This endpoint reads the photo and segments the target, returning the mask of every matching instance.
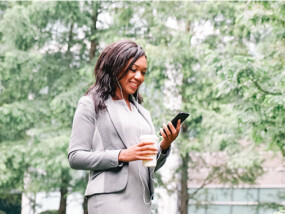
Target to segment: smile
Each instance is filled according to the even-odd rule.
[[[130,85],[136,88],[138,87],[138,84],[136,83],[130,82]]]

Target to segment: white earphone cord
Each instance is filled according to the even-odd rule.
[[[145,197],[145,187],[141,176],[139,163],[138,162],[139,173],[140,179],[143,186],[143,199],[145,204],[149,204],[151,203],[151,199],[156,193],[154,192],[150,197],[149,202],[146,202]],[[150,177],[153,181],[153,182],[157,184],[158,188],[159,186],[159,185],[157,181],[153,178],[152,178],[154,175],[155,166],[152,172],[151,171],[151,175]],[[161,151],[159,155],[157,158],[157,160],[158,160],[161,154]]]
[[[146,202],[145,197],[145,186],[143,182],[140,170],[140,166],[138,161],[139,176],[143,187],[143,199],[144,203],[148,205],[149,204],[151,203],[151,199],[156,193],[154,192],[150,197],[149,202]],[[154,175],[155,166],[153,170],[151,173],[150,177],[153,181],[153,182],[157,184],[158,188],[159,186],[159,185],[157,181],[153,178],[151,178],[155,176]],[[142,134],[142,130],[141,125],[138,117],[138,121],[140,129],[140,137]],[[119,85],[122,97],[123,101],[124,100],[123,93],[122,94],[122,89],[118,81],[118,80],[117,78],[118,85]],[[136,99],[138,103],[138,89],[137,92]],[[160,151],[158,158],[157,156],[157,161],[160,157],[161,153]]]

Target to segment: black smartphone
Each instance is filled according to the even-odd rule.
[[[184,123],[184,121],[189,115],[190,114],[183,112],[181,112],[177,114],[171,121],[171,122],[175,128],[176,128],[178,120],[180,119],[181,121],[181,125],[183,121]],[[171,132],[170,128],[167,124],[167,126],[170,131]],[[162,135],[159,131],[159,135],[162,136]],[[164,131],[165,133],[165,130]]]

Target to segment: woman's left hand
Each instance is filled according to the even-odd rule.
[[[160,131],[162,135],[163,139],[160,145],[162,151],[166,151],[169,147],[172,142],[176,139],[179,133],[181,126],[181,120],[178,120],[178,122],[176,128],[175,128],[171,122],[168,122],[168,124],[169,128],[168,128],[166,124],[163,124],[163,129],[161,127],[160,130]],[[163,131],[164,130],[165,130],[165,132]],[[170,128],[170,131],[169,129]]]

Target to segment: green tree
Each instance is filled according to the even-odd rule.
[[[249,119],[251,115],[241,110],[243,97],[238,94],[238,89],[233,82],[241,80],[235,75],[228,75],[236,72],[246,66],[250,54],[248,50],[251,46],[247,41],[249,37],[248,32],[251,27],[246,17],[240,14],[251,14],[257,7],[260,14],[267,14],[262,8],[266,4],[270,14],[274,12],[267,4],[254,3],[250,4],[222,3],[184,3],[168,2],[163,4],[155,3],[146,4],[143,11],[136,14],[140,17],[141,23],[149,23],[144,39],[152,46],[148,49],[151,54],[156,52],[149,61],[149,67],[155,71],[150,74],[151,84],[156,84],[155,88],[161,91],[165,89],[164,81],[168,78],[166,74],[169,69],[176,71],[176,76],[172,77],[171,81],[181,78],[181,82],[177,82],[182,101],[182,110],[191,113],[190,118],[184,124],[178,148],[182,164],[178,171],[181,175],[180,188],[180,213],[188,213],[188,199],[195,196],[187,192],[187,181],[191,179],[188,173],[188,169],[196,169],[202,166],[190,158],[197,153],[225,151],[230,158],[228,162],[217,166],[207,166],[210,172],[201,187],[216,179],[224,183],[237,184],[241,182],[253,184],[256,178],[263,173],[262,166],[262,159],[258,154],[254,144],[246,147],[240,144],[240,140],[254,141],[248,129],[249,122],[245,127],[242,119]],[[256,100],[254,96],[248,98],[248,104],[252,105]],[[161,123],[161,115],[153,114],[157,116],[155,124]],[[282,29],[283,22],[279,23],[278,30]],[[255,21],[252,27],[257,25],[260,21]],[[266,138],[261,138],[261,142],[266,142]],[[277,3],[272,3],[276,7],[281,6]],[[158,83],[153,83],[153,79],[157,79]],[[200,30],[203,35],[198,35]],[[281,69],[278,73],[282,76]],[[228,69],[234,65],[236,67]],[[153,90],[151,96],[153,100]],[[203,26],[207,25],[208,29]]]
[[[75,191],[83,192],[84,184],[78,185],[87,177],[70,169],[67,159],[67,154],[72,120],[78,99],[83,95],[92,80],[92,65],[90,65],[89,50],[85,44],[89,42],[94,43],[93,34],[97,33],[94,27],[94,10],[98,10],[98,2],[50,2],[44,5],[34,2],[26,4],[3,4],[5,9],[1,21],[1,79],[1,87],[0,126],[1,165],[1,170],[6,171],[1,176],[1,191],[6,192],[16,190],[36,193],[40,191],[50,192],[58,189],[61,194],[59,213],[66,213],[66,200],[68,193]],[[29,177],[28,184],[24,184],[25,177]],[[96,54],[96,49],[92,48],[92,54]]]

